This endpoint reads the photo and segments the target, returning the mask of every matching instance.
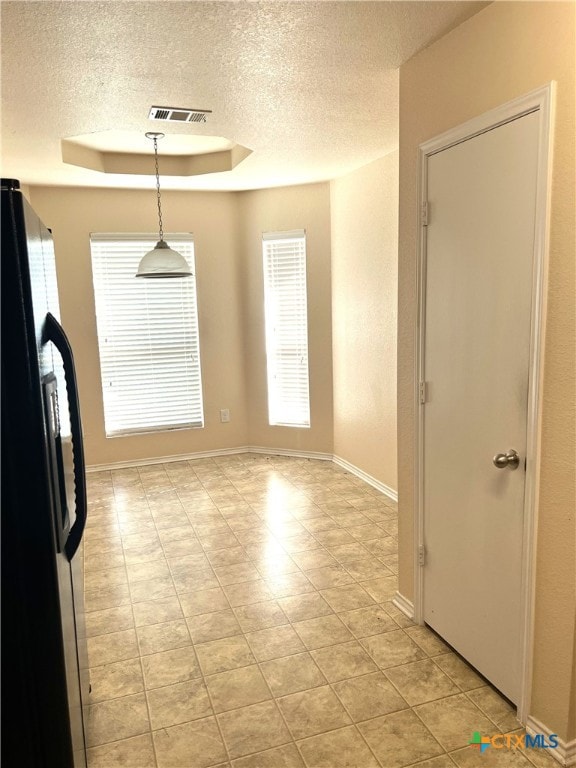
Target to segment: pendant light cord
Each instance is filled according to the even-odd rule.
[[[157,191],[157,202],[159,222],[159,239],[161,243],[163,240],[163,224],[162,220],[161,199],[160,191],[159,168],[158,159],[157,142],[157,138],[158,137],[154,136],[153,141],[154,145],[155,161],[156,185]]]

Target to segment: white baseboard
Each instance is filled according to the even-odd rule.
[[[413,603],[400,593],[397,591],[393,599],[392,598],[392,603],[403,613],[412,620],[414,620],[414,607]]]
[[[392,500],[396,502],[398,501],[398,492],[383,483],[341,457],[334,455],[332,459],[334,463],[350,472],[381,492]]]
[[[193,460],[246,453],[251,453],[284,456],[288,456],[326,461],[331,461],[333,458],[332,454],[317,452],[306,452],[289,449],[280,449],[256,446],[241,446],[234,448],[214,450],[167,456],[152,457],[127,461],[121,461],[103,464],[94,464],[86,466],[86,472],[89,473],[158,464]]]
[[[550,755],[562,766],[569,768],[576,766],[576,740],[566,742],[559,738],[557,748],[545,750]],[[529,716],[526,724],[526,731],[532,736],[538,734],[542,734],[548,739],[554,731],[532,716]]]
[[[264,454],[300,458],[311,459],[325,461],[332,461],[333,457],[332,454],[319,452],[309,452],[291,449],[268,448],[266,447],[250,446],[245,449],[245,452],[260,454]]]

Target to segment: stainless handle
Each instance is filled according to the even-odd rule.
[[[520,462],[520,458],[518,454],[513,448],[504,453],[498,453],[493,458],[493,464],[499,469],[503,469],[508,467],[513,470],[517,469]]]

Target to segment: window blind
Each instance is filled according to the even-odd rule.
[[[157,240],[156,235],[127,235],[98,233],[91,235],[91,246],[106,435],[110,436],[203,426],[203,406],[195,277],[180,279],[136,279],[135,274],[140,260],[145,253],[153,248]],[[194,245],[192,235],[166,235],[166,241],[184,256],[194,272]]]
[[[269,420],[270,425],[310,427],[308,347],[305,231],[300,231],[263,233],[264,288]]]

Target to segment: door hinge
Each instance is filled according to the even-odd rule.
[[[418,550],[418,562],[419,566],[424,566],[425,564],[425,549],[424,545],[419,545]]]
[[[422,380],[419,384],[419,400],[420,404],[423,404],[427,402],[427,382]]]
[[[422,202],[421,211],[421,226],[428,226],[429,220],[428,222],[429,216],[429,208],[428,201]]]

